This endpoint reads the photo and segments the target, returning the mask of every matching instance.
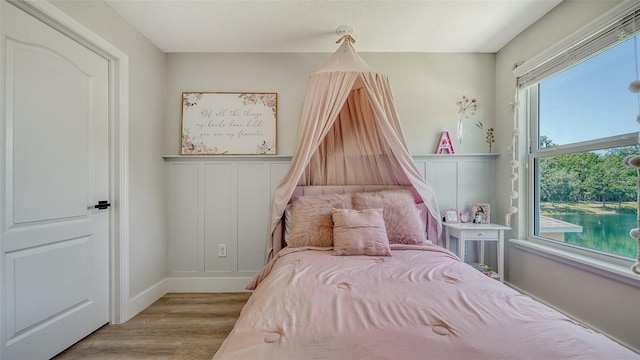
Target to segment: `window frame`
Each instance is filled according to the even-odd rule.
[[[532,119],[536,119],[535,126],[537,126],[537,108],[531,106],[530,96],[534,96],[537,105],[537,84],[547,78],[603,50],[620,40],[620,36],[633,36],[640,33],[640,0],[627,0],[617,5],[591,22],[562,40],[515,67],[512,72],[516,79],[516,96],[514,105],[516,128],[522,128],[522,135],[514,135],[513,148],[513,159],[523,163],[511,184],[513,188],[515,180],[519,182],[521,196],[516,201],[516,209],[522,209],[516,217],[518,233],[522,237],[509,240],[515,248],[573,267],[635,287],[640,289],[640,278],[629,269],[635,260],[559,242],[533,235],[535,201],[535,176],[533,165],[536,158],[546,154],[551,156],[553,151],[562,151],[571,152],[571,148],[564,145],[551,149],[538,149],[538,130],[532,131]],[[623,145],[640,143],[637,138],[635,142],[626,135],[618,136]],[[579,145],[589,149],[594,145],[587,142]],[[535,133],[535,145],[531,142]],[[521,180],[517,180],[517,175],[521,175]],[[513,205],[513,198],[509,204]]]
[[[528,143],[527,166],[527,210],[526,232],[528,240],[563,251],[567,251],[582,257],[592,258],[598,261],[610,262],[620,266],[630,266],[635,259],[623,256],[546,238],[535,234],[536,224],[539,217],[539,184],[536,179],[537,171],[536,160],[553,156],[614,148],[618,147],[638,145],[640,141],[640,132],[634,132],[587,141],[561,145],[547,148],[539,148],[539,140],[538,117],[539,83],[523,90],[522,98],[526,100],[526,114],[528,134],[527,139]]]

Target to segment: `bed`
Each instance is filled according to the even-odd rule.
[[[326,210],[330,207],[334,244],[294,242],[292,238],[286,240],[283,247],[266,265],[247,287],[255,291],[243,309],[233,329],[213,359],[522,359],[640,359],[638,355],[590,328],[521,294],[465,264],[454,254],[429,240],[413,241],[410,226],[404,224],[398,231],[411,234],[399,239],[387,232],[387,245],[378,246],[369,239],[381,236],[379,222],[385,223],[384,230],[395,227],[383,216],[388,212],[410,210],[412,221],[417,220],[423,231],[427,226],[417,197],[413,198],[406,189],[378,189],[363,194],[380,198],[379,194],[403,192],[406,199],[416,200],[410,204],[395,201],[391,206],[388,198],[355,206],[357,193],[345,194],[355,189],[342,190],[342,195],[324,194],[320,195],[295,194],[283,221],[283,238],[296,229],[295,222],[287,224],[286,216],[295,221],[299,203],[315,198],[330,199],[319,212],[326,218]],[[344,213],[355,216],[346,235],[341,230]],[[323,234],[327,229],[316,228],[306,223],[307,235]],[[344,247],[345,235],[351,247]],[[318,203],[310,202],[317,211]],[[394,218],[395,223],[407,220]]]

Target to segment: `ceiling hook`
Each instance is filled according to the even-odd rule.
[[[347,25],[342,25],[337,27],[335,32],[340,37],[336,43],[340,43],[342,41],[348,41],[351,43],[355,43],[355,39],[351,36],[353,29],[351,26]]]

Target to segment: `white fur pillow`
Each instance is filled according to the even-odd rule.
[[[333,255],[359,255],[382,256],[391,256],[391,253],[384,222],[383,209],[367,209],[363,210],[343,209],[333,209],[334,237],[333,240],[334,248]]]
[[[389,243],[394,244],[399,244],[422,245],[426,243],[425,230],[415,205],[414,197],[410,191],[402,189],[403,190],[388,190],[376,192],[367,192],[354,194],[353,199],[353,208],[357,210],[377,208],[382,208]]]
[[[291,218],[292,222],[290,237],[288,244],[289,247],[314,246],[325,247],[333,246],[333,232],[332,209],[347,209],[352,208],[351,202],[352,194],[333,194],[329,195],[302,196],[295,199],[292,204],[292,214]]]

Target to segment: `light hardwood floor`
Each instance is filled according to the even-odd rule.
[[[127,322],[119,325],[106,325],[58,355],[54,359],[59,360],[94,359],[182,359],[186,360],[211,359],[233,327],[242,308],[252,293],[169,293]]]

